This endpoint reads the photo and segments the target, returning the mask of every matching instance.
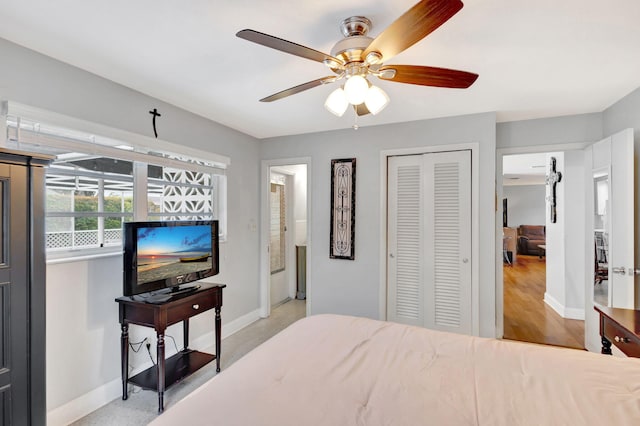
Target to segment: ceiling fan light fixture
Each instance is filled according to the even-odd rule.
[[[367,108],[371,114],[375,115],[379,112],[383,110],[388,104],[390,100],[389,96],[383,90],[376,86],[371,86],[367,92],[364,103]]]
[[[327,110],[338,117],[342,117],[347,109],[349,105],[345,92],[342,88],[338,88],[331,93],[327,98],[324,105]]]
[[[467,88],[475,82],[479,75],[464,71],[417,65],[382,65],[385,62],[409,48],[441,26],[457,13],[464,6],[460,0],[421,0],[393,22],[373,39],[367,35],[371,27],[371,20],[362,16],[352,16],[342,21],[341,28],[344,38],[338,41],[333,47],[330,55],[287,40],[249,29],[238,31],[237,37],[289,54],[325,64],[335,75],[310,81],[279,92],[259,100],[263,102],[271,102],[325,84],[329,84],[346,78],[344,85],[330,94],[325,101],[325,108],[337,116],[342,116],[351,104],[357,117],[381,112],[390,101],[389,96],[379,88],[372,86],[367,79],[368,76],[375,76],[383,80],[389,80],[399,83],[438,87],[457,88]]]
[[[344,91],[347,99],[350,104],[355,105],[359,105],[363,103],[367,94],[369,87],[369,83],[363,76],[359,75],[353,75],[348,78],[344,86]]]

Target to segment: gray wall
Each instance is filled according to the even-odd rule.
[[[497,123],[496,138],[496,148],[510,148],[572,143],[589,141],[594,142],[602,138],[602,116],[599,112],[595,113],[519,121]]]
[[[381,242],[380,227],[380,199],[382,191],[380,183],[380,156],[382,150],[475,142],[480,144],[479,174],[480,256],[478,260],[480,271],[480,333],[485,336],[495,336],[495,303],[494,236],[495,134],[495,113],[482,114],[361,128],[357,130],[346,130],[267,139],[262,144],[261,157],[265,159],[312,157],[312,190],[310,195],[313,214],[311,223],[312,245],[310,264],[312,273],[311,294],[312,313],[338,313],[356,315],[379,318],[380,265],[379,258]],[[355,261],[329,259],[330,205],[330,159],[351,157],[357,158],[356,187]]]
[[[545,198],[545,185],[512,185],[503,187],[503,198],[507,198],[507,203],[508,223],[509,227],[516,228],[520,225],[545,225],[545,207],[546,203]]]
[[[583,207],[586,203],[586,188],[591,188],[591,180],[586,181],[584,172],[585,156],[583,151],[574,150],[565,152],[564,161],[564,173],[563,177],[564,187],[564,221],[565,235],[575,235],[576,238],[565,238],[564,244],[565,248],[565,264],[570,265],[584,265],[584,248],[587,244],[591,244],[591,237],[585,234],[586,220]],[[566,268],[564,272],[565,294],[565,307],[569,310],[585,311],[585,297],[584,284],[586,280],[591,280],[591,275],[585,277],[586,267],[580,268]]]
[[[170,142],[213,152],[230,157],[231,164],[228,170],[228,241],[221,246],[221,273],[215,281],[227,283],[223,312],[223,322],[228,322],[259,308],[258,269],[258,233],[250,228],[249,223],[259,223],[259,196],[258,191],[259,143],[256,139],[99,77],[0,39],[0,99],[13,101],[151,137],[152,131],[149,109],[158,108],[162,115],[158,123],[159,138]],[[50,265],[47,269],[47,406],[51,410],[119,378],[119,328],[116,303],[112,299],[122,294],[121,258],[111,258]],[[214,315],[206,313],[192,322],[192,339],[211,331]],[[146,331],[139,331],[141,336],[152,335]],[[133,357],[134,364],[142,362]],[[133,339],[137,331],[132,330]]]

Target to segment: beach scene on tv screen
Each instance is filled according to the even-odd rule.
[[[206,270],[212,268],[211,229],[209,225],[157,227],[139,228],[137,232],[137,284],[141,284]]]

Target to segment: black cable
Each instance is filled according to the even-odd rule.
[[[129,344],[130,348],[134,351],[132,352],[138,353],[144,343],[148,340],[146,336],[142,341],[138,342],[133,342],[135,343],[129,342]],[[137,344],[137,348],[133,347]]]
[[[173,342],[176,349],[176,353],[181,352],[178,349],[175,339],[174,340],[173,336],[168,335],[164,336],[170,338]]]
[[[147,343],[146,347],[150,358],[153,365],[155,366],[156,364],[156,362],[154,362],[150,349],[151,345],[150,343]]]
[[[146,346],[151,362],[155,367],[156,363],[153,358],[150,349],[151,345],[147,340],[149,339],[145,338],[140,342],[130,343],[130,345],[132,350],[137,353],[141,349],[142,345],[146,342]],[[164,336],[170,338],[173,342],[176,349],[176,352],[179,352],[177,344],[173,336],[168,335]],[[133,345],[137,345],[137,349],[133,347]]]

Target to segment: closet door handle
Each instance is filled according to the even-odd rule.
[[[613,267],[612,270],[613,273],[622,275],[626,275],[626,268],[624,267]]]

